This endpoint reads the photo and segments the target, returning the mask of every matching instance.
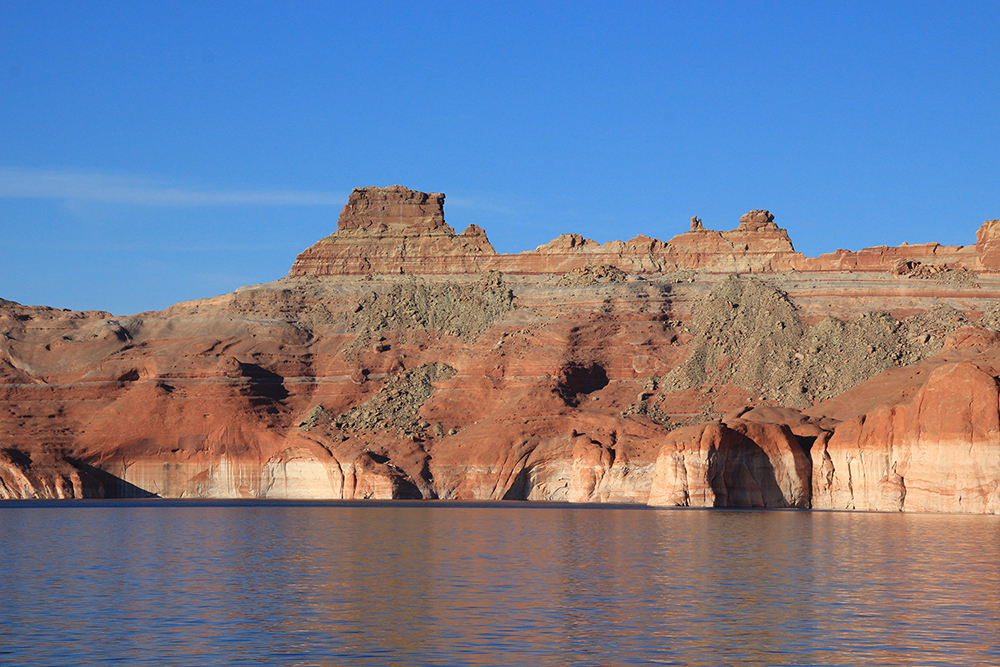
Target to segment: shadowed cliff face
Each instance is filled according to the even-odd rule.
[[[644,237],[600,245],[571,233],[521,255],[497,255],[478,227],[457,235],[444,221],[443,196],[393,187],[352,191],[335,233],[301,254],[286,279],[129,318],[0,302],[0,497],[211,497],[516,499],[732,507],[803,507],[996,513],[1000,507],[1000,333],[1000,274],[992,261],[994,223],[985,223],[974,247],[904,246],[804,258],[767,211],[750,211],[733,231],[714,232],[700,224],[667,242]]]

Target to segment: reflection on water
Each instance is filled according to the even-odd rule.
[[[894,514],[666,510],[562,505],[406,503],[192,503],[161,501],[0,503],[0,664],[7,665],[762,665],[1000,665],[1000,519],[994,517]]]

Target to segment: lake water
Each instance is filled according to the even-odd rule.
[[[0,503],[0,664],[7,665],[747,665],[1000,665],[1000,517],[774,511],[681,510],[552,504],[197,502],[151,500]]]

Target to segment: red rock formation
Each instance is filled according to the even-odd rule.
[[[774,222],[774,217],[768,210],[753,210],[741,216],[738,231],[747,232],[772,231],[781,231]]]
[[[400,230],[407,229],[419,234],[424,234],[445,229],[443,206],[445,195],[441,193],[425,193],[414,191],[398,186],[392,186],[388,188],[357,188],[352,191],[348,202],[343,209],[338,222],[338,231],[365,231],[377,234],[387,234],[390,229]]]
[[[868,248],[855,252],[842,250],[811,259],[795,251],[785,230],[779,228],[768,210],[753,210],[742,216],[736,230],[719,232],[705,229],[700,220],[692,229],[665,242],[642,236],[627,242],[613,241],[602,245],[576,234],[564,234],[535,250],[513,255],[497,255],[483,230],[473,225],[460,235],[444,222],[442,193],[425,194],[394,185],[389,188],[356,188],[342,212],[336,232],[300,254],[289,273],[289,277],[383,274],[437,275],[497,270],[511,274],[560,273],[590,265],[609,265],[633,273],[653,273],[692,269],[731,273],[791,271],[892,271],[899,262],[916,261],[929,266],[941,265],[972,270],[1000,270],[1000,242],[994,240],[996,221],[986,221],[978,234],[976,246],[942,246],[933,243],[909,246]]]
[[[469,273],[491,270],[527,274],[563,272],[593,264],[611,265],[627,271],[645,272],[708,267],[722,271],[766,271],[787,269],[802,256],[794,251],[786,232],[773,223],[773,215],[766,211],[753,211],[745,215],[736,231],[714,232],[703,228],[676,237],[666,244],[643,236],[625,243],[617,241],[602,245],[576,234],[565,234],[536,250],[515,255],[497,255],[482,229],[474,225],[458,236],[444,221],[442,193],[425,194],[394,185],[388,188],[355,188],[341,214],[336,232],[300,254],[289,273],[289,277],[382,274],[404,274],[423,275]]]
[[[811,493],[810,462],[791,430],[784,424],[750,422],[736,419],[727,423],[714,422],[673,431],[658,455],[648,503],[652,505],[707,507],[749,507],[762,508],[809,507]]]
[[[989,220],[984,222],[977,232],[976,250],[980,257],[980,269],[987,270],[993,271],[1000,270],[1000,220]]]
[[[750,211],[733,231],[712,231],[699,224],[665,243],[645,236],[601,245],[572,233],[520,255],[497,255],[477,226],[457,235],[443,220],[443,196],[394,187],[353,190],[335,233],[302,253],[284,280],[125,319],[0,302],[0,498],[97,496],[535,499],[701,506],[800,507],[997,513],[1000,472],[1000,310],[997,221],[985,222],[973,247],[904,246],[803,257],[767,211]],[[729,277],[732,272],[754,273],[760,280]]]
[[[355,188],[340,215],[337,232],[313,245],[298,256],[289,273],[289,277],[344,275],[389,274],[426,274],[473,273],[487,270],[482,258],[496,255],[483,230],[473,224],[459,236],[444,221],[443,206],[445,195],[438,193],[427,194],[396,186],[385,188]]]
[[[813,507],[819,509],[898,510],[949,512],[998,513],[1000,509],[1000,397],[997,384],[998,341],[994,331],[988,351],[972,353],[968,346],[962,351],[949,350],[932,361],[913,368],[908,378],[897,378],[893,384],[903,389],[838,424],[829,437],[823,439],[813,454]],[[967,346],[969,332],[961,334]]]

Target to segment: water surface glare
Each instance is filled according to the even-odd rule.
[[[656,510],[651,508],[511,503],[188,502],[150,501],[0,502],[0,665],[295,665],[1000,665],[1000,517],[813,512]]]

